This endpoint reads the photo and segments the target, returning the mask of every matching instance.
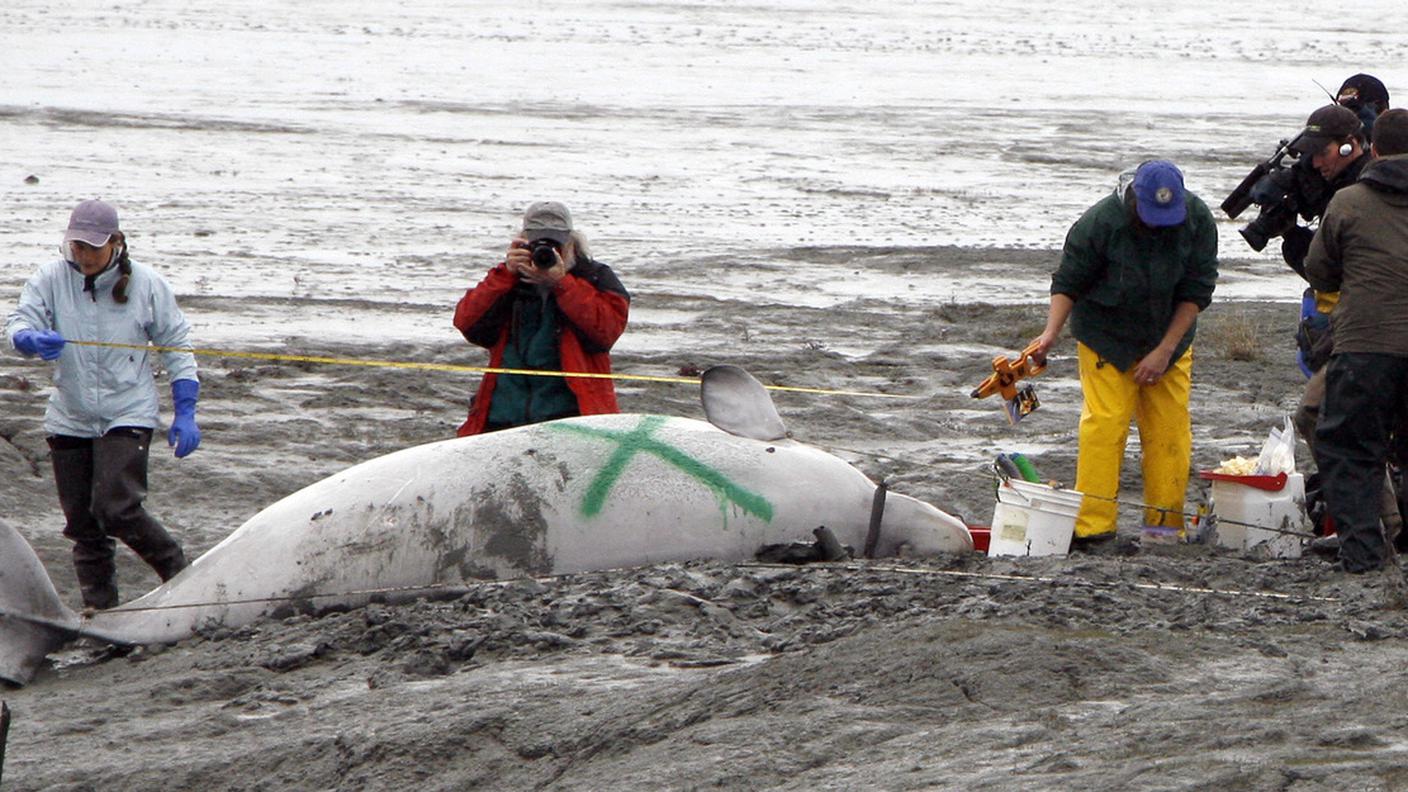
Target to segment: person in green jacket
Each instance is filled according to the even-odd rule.
[[[1191,461],[1191,425],[1188,408],[1191,384],[1192,346],[1198,314],[1209,305],[1217,277],[1217,236],[1213,217],[1203,201],[1185,189],[1182,171],[1168,160],[1151,160],[1122,175],[1116,191],[1087,210],[1069,231],[1051,287],[1051,302],[1045,330],[1033,341],[1033,359],[1042,365],[1069,317],[1076,342],[1083,399],[1075,488],[1085,494],[1075,525],[1075,547],[1115,536],[1120,473],[1131,417],[1139,427],[1144,487],[1144,532],[1153,535],[1175,535],[1183,529],[1184,502]]]

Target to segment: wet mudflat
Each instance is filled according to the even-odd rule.
[[[270,621],[122,654],[98,646],[70,646],[30,687],[4,693],[15,714],[6,767],[8,789],[284,789],[511,788],[1396,789],[1408,782],[1404,697],[1397,679],[1408,644],[1408,614],[1388,607],[1388,580],[1346,577],[1318,558],[1259,562],[1208,546],[1140,548],[1135,509],[1123,509],[1120,540],[1103,555],[993,560],[979,554],[797,567],[695,563],[482,585],[421,602]],[[999,450],[1023,451],[1047,477],[1071,481],[1079,402],[1073,354],[1062,356],[1036,381],[1044,406],[1014,429],[991,403],[968,398],[994,354],[1011,353],[1039,329],[1043,307],[950,304],[905,310],[858,301],[825,311],[732,303],[644,290],[643,307],[687,316],[693,348],[667,355],[621,354],[618,370],[664,373],[726,361],[743,365],[766,382],[914,394],[906,400],[778,395],[778,405],[796,439],[830,449],[892,487],[984,524],[993,510],[993,482],[984,467]],[[209,359],[205,363],[204,446],[186,462],[154,457],[151,507],[199,553],[261,506],[355,461],[450,434],[471,383],[463,376]],[[1205,316],[1194,377],[1195,467],[1253,451],[1298,397],[1299,376],[1287,362],[1295,309],[1282,303],[1217,303]],[[40,365],[7,359],[0,373],[8,518],[34,542],[66,601],[77,604],[38,426],[46,377]],[[474,354],[457,345],[352,347],[300,338],[298,345],[326,355],[468,363]],[[623,383],[623,409],[702,417],[693,388]],[[133,597],[157,582],[131,555],[122,555],[121,588]],[[1004,260],[1011,273],[1040,272],[1052,256],[1015,252]],[[1251,331],[1267,341],[1243,361],[1236,340]],[[1125,497],[1138,500],[1136,465],[1129,464]],[[936,268],[961,263],[951,251],[931,259]]]
[[[1037,383],[1044,406],[1015,429],[971,392],[997,354],[1013,354],[1041,329],[1048,276],[1066,227],[1129,166],[1150,156],[1172,157],[1211,206],[1298,125],[1355,64],[1402,91],[1398,36],[1389,28],[1326,24],[1310,5],[1236,6],[1206,0],[1099,15],[1087,5],[1015,0],[999,4],[602,3],[518,2],[129,4],[13,0],[0,9],[6,94],[0,105],[1,305],[12,305],[78,198],[101,195],[120,206],[134,255],[171,279],[203,349],[482,365],[449,325],[453,301],[497,259],[527,202],[558,197],[636,298],[615,362],[622,372],[672,376],[728,361],[771,383],[907,394],[906,399],[777,395],[794,438],[832,451],[893,488],[984,524],[994,508],[989,464],[999,451],[1022,451],[1047,478],[1072,481],[1079,393],[1071,344]],[[1389,790],[1408,786],[1401,676],[1408,625],[1379,578],[1344,578],[1319,559],[1259,562],[1205,548],[1139,548],[1133,506],[1122,511],[1124,538],[1105,556],[1034,560],[943,557],[800,568],[699,563],[488,585],[427,602],[288,619],[117,655],[99,646],[71,646],[30,688],[2,693],[15,712],[6,761],[6,790],[548,788]],[[476,383],[472,375],[254,360],[202,355],[201,450],[183,462],[154,454],[150,506],[195,554],[211,547],[264,505],[352,464],[451,434]],[[1254,257],[1219,213],[1225,266],[1194,364],[1195,467],[1254,452],[1299,396],[1290,338],[1299,286],[1272,252]],[[0,355],[0,513],[34,543],[67,603],[78,604],[40,425],[49,369]],[[703,417],[691,387],[621,383],[624,410]],[[129,599],[156,585],[150,571],[123,553],[119,585]],[[1358,19],[1390,19],[1398,3],[1358,3]],[[1138,500],[1137,465],[1127,465],[1125,498]]]

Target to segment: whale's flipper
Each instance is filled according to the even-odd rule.
[[[748,372],[737,366],[725,364],[713,366],[703,372],[701,379],[701,400],[707,419],[718,428],[735,435],[764,441],[779,440],[787,437],[787,431],[765,387]]]
[[[26,684],[34,675],[47,654],[77,635],[78,617],[63,605],[40,560],[24,537],[4,520],[0,520],[0,679],[18,685]]]

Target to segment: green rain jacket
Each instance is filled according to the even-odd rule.
[[[1159,344],[1167,330],[1177,304],[1190,301],[1203,311],[1210,303],[1217,277],[1217,236],[1214,220],[1203,200],[1186,192],[1187,217],[1183,225],[1153,229],[1138,221],[1132,202],[1118,191],[1089,208],[1068,232],[1060,263],[1052,278],[1051,294],[1067,294],[1075,303],[1071,316],[1071,330],[1075,338],[1122,371],[1127,371]],[[1183,337],[1170,360],[1177,361],[1192,343],[1197,323]]]

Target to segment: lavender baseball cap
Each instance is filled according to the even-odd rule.
[[[1139,165],[1133,183],[1137,213],[1144,223],[1152,227],[1165,227],[1178,225],[1184,222],[1187,213],[1183,175],[1176,165],[1167,160],[1152,160]]]
[[[119,226],[117,212],[112,206],[100,200],[93,199],[83,201],[76,206],[71,214],[68,226],[64,236],[64,242],[79,241],[94,247],[103,247],[119,230]]]

